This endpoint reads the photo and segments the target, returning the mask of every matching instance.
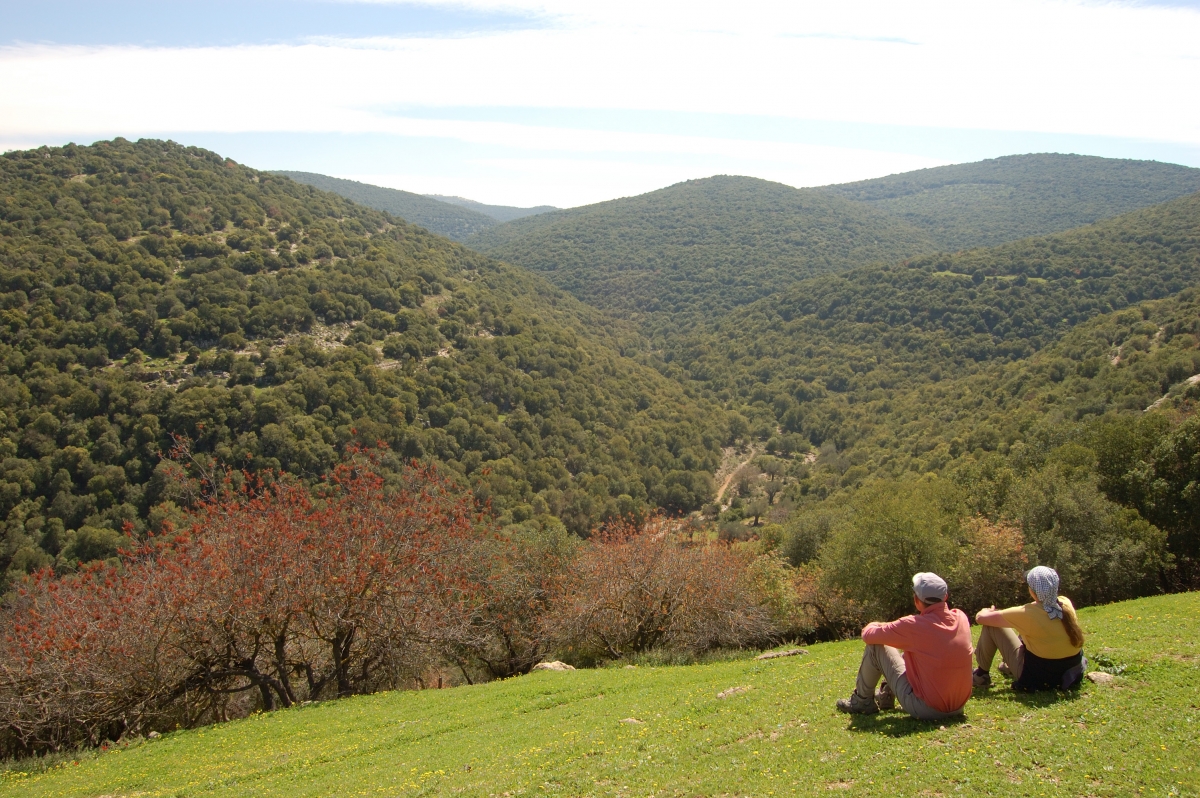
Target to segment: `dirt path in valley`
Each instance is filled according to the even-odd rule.
[[[727,507],[723,500],[725,494],[731,485],[734,478],[738,471],[762,453],[760,449],[752,447],[745,459],[729,470],[727,475],[717,494],[717,503],[725,510]],[[733,456],[734,452],[731,447],[726,455],[726,459]],[[721,471],[725,470],[725,464],[723,463]]]

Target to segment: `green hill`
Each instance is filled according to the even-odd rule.
[[[505,222],[553,211],[559,209],[548,205],[528,207],[520,207],[493,205],[482,203],[462,197],[431,194],[423,196],[442,202],[473,210],[488,216],[499,222]]]
[[[541,273],[554,284],[591,305],[623,315],[652,317],[651,328],[684,328],[692,321],[754,301],[807,276],[934,250],[931,239],[899,219],[858,203],[816,191],[804,191],[754,178],[721,176],[686,182],[640,196],[544,214],[501,225],[473,236],[467,243],[475,249]]]
[[[457,242],[497,224],[497,218],[479,209],[444,201],[401,190],[386,188],[314,173],[294,171],[276,171],[272,174],[285,176],[300,183],[337,194],[361,205],[388,213]]]
[[[10,766],[0,781],[0,794],[10,796],[144,795],[149,796],[320,796],[333,794],[444,795],[771,795],[775,794],[936,795],[961,787],[983,795],[1195,795],[1200,789],[1195,681],[1200,677],[1200,596],[1194,592],[1082,609],[1079,614],[1093,663],[1118,674],[1110,687],[1086,683],[1078,694],[1013,694],[1001,677],[991,690],[976,690],[963,721],[934,724],[912,721],[898,711],[851,719],[834,711],[833,701],[850,693],[862,646],[856,641],[813,645],[807,655],[760,662],[749,658],[703,665],[540,673],[476,687],[381,694],[285,710],[115,748],[107,753],[85,753],[44,770],[30,762]],[[717,694],[737,685],[752,688],[722,700]]]
[[[588,304],[638,320],[646,332],[670,336],[690,330],[694,323],[760,299],[808,277],[878,262],[892,262],[921,253],[989,246],[1076,227],[1200,191],[1200,170],[1168,164],[1064,155],[1027,155],[925,170],[856,183],[801,190],[753,178],[723,176],[690,181],[647,194],[517,220],[474,234],[467,242],[472,248],[535,271]]]
[[[4,518],[0,571],[14,575],[56,560],[61,566],[113,555],[127,521],[139,535],[172,517],[177,497],[162,469],[175,434],[191,438],[200,459],[255,471],[278,469],[312,479],[328,470],[348,443],[385,441],[401,456],[435,459],[488,502],[502,523],[563,523],[582,533],[604,518],[656,505],[684,511],[706,500],[729,428],[720,409],[685,397],[680,387],[618,353],[622,330],[528,272],[491,260],[393,217],[282,177],[252,170],[207,151],[159,141],[118,141],[16,152],[0,156],[0,517]]]
[[[938,383],[988,371],[988,364],[1022,361],[1062,340],[1076,325],[1143,301],[1168,297],[1200,282],[1200,193],[1070,232],[950,255],[923,256],[892,266],[868,267],[804,281],[715,322],[708,333],[694,335],[658,356],[658,368],[679,379],[690,380],[724,401],[744,402],[764,437],[778,425],[787,433],[801,433],[816,446],[831,440],[840,450],[877,436],[868,461],[905,470],[951,428],[936,419],[961,412],[960,400],[946,397],[944,406],[929,407],[928,397],[945,397]],[[1075,356],[1089,361],[1089,366],[1070,365],[1097,374],[1111,366],[1099,353],[1081,348]],[[1157,377],[1132,402],[1150,402],[1159,383]],[[922,416],[909,403],[920,400]],[[989,395],[997,390],[995,383],[984,387]],[[1006,404],[995,412],[1011,412]]]
[[[1200,169],[1164,163],[1057,154],[1013,155],[974,163],[938,167],[824,188],[831,194],[862,202],[894,214],[929,234],[939,249],[953,250],[995,245],[1025,237],[1062,231],[1200,191]]]

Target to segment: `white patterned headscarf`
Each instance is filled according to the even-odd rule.
[[[1051,620],[1063,619],[1063,609],[1058,597],[1060,578],[1054,569],[1044,566],[1037,566],[1029,571],[1026,575],[1027,582]]]

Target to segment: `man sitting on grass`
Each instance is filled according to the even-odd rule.
[[[836,706],[839,711],[857,714],[869,714],[893,708],[896,702],[912,717],[922,720],[936,720],[960,714],[972,692],[972,642],[968,619],[962,611],[947,607],[948,587],[945,581],[934,573],[922,572],[913,577],[914,605],[918,613],[889,623],[872,622],[863,629],[861,635],[866,645],[855,689],[849,699],[838,699]],[[877,694],[876,687],[882,676],[887,681]]]

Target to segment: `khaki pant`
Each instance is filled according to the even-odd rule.
[[[989,672],[995,655],[998,650],[1002,660],[1007,666],[1014,681],[1020,678],[1023,670],[1024,647],[1016,632],[1010,628],[983,626],[976,649],[976,659],[979,668]]]
[[[921,720],[935,720],[962,715],[962,709],[949,713],[936,710],[929,706],[915,694],[906,676],[906,667],[900,650],[889,646],[879,645],[866,645],[861,665],[860,664],[855,692],[861,698],[873,701],[876,687],[881,677],[885,678],[901,708],[914,718]]]

